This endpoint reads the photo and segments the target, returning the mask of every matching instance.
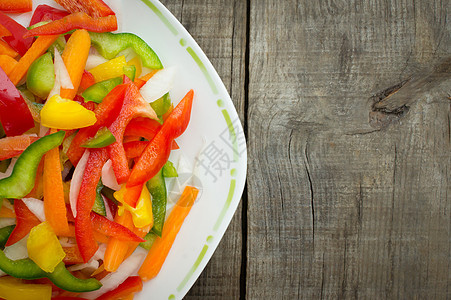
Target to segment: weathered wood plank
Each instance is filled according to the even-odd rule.
[[[371,127],[370,116],[374,113],[372,96],[406,79],[416,71],[450,56],[451,43],[447,4],[440,1],[365,1],[289,1],[260,0],[251,2],[248,136],[249,156],[248,189],[249,217],[247,287],[246,294],[249,299],[346,298],[435,298],[444,299],[450,296],[451,231],[450,170],[451,165],[449,79],[437,84],[409,103],[409,109],[403,114],[397,114],[382,126]]]
[[[212,63],[225,84],[232,98],[241,120],[243,121],[244,111],[244,59],[246,36],[245,28],[246,16],[246,5],[245,1],[211,0],[204,0],[200,1],[188,0],[180,1],[166,0],[161,2],[177,17],[198,43]],[[240,280],[242,241],[241,214],[241,205],[240,205],[224,237],[206,268],[185,299],[234,299],[239,298],[240,290]]]

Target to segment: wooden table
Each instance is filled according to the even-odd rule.
[[[248,143],[248,178],[241,204],[214,256],[186,298],[191,299],[278,299],[359,298],[440,299],[451,298],[451,87],[451,43],[450,2],[437,0],[398,1],[221,0],[162,0],[163,4],[182,22],[211,60],[228,89],[243,123]]]

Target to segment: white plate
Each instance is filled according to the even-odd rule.
[[[166,260],[159,275],[154,279],[145,283],[143,291],[136,295],[136,299],[181,299],[193,285],[211,257],[229,224],[240,200],[243,190],[246,176],[247,158],[245,138],[237,113],[224,85],[208,59],[194,40],[173,15],[157,0],[111,0],[107,2],[118,15],[121,31],[135,33],[145,40],[156,52],[165,66],[178,66],[178,72],[175,87],[170,94],[173,101],[178,103],[185,94],[192,88],[195,92],[194,104],[190,123],[185,133],[177,140],[182,150],[176,150],[174,154],[182,152],[187,161],[184,167],[191,170],[197,163],[196,184],[202,186],[201,194],[184,223]],[[57,7],[55,2],[47,0],[33,1],[33,8],[42,3]],[[24,23],[29,22],[31,15],[27,13],[16,18]]]

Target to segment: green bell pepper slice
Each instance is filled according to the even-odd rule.
[[[108,32],[102,33],[98,33],[90,32],[91,40],[92,44],[103,57],[110,60],[116,57],[119,52],[131,47],[140,58],[143,65],[144,66],[151,69],[162,69],[163,65],[157,55],[149,45],[142,39],[136,35],[131,33],[117,33],[117,34]]]
[[[85,102],[87,102],[91,101],[97,103],[101,103],[105,96],[115,87],[120,84],[122,84],[123,81],[121,77],[117,77],[109,79],[97,83],[87,88],[82,94],[83,98],[84,98]]]
[[[37,103],[34,94],[27,89],[26,84],[17,87],[17,88],[21,94],[29,109],[34,120],[35,121],[40,123],[41,122],[40,117],[40,112],[45,104],[39,103]]]
[[[14,229],[15,227],[15,225],[11,225],[9,226],[5,226],[7,227],[0,228],[0,249],[4,249],[6,243],[10,235]]]
[[[106,216],[106,211],[105,204],[102,197],[101,192],[104,186],[101,180],[100,179],[96,189],[96,196],[94,205],[92,209],[92,211],[93,211],[100,215],[105,216]]]
[[[162,168],[157,174],[146,183],[148,189],[152,197],[152,211],[154,219],[154,224],[152,230],[155,234],[161,237],[163,227],[166,214],[167,197],[167,193],[166,186],[163,174]]]
[[[124,74],[132,81],[134,81],[135,80],[136,68],[134,65],[128,65],[123,67]]]
[[[55,48],[61,54],[62,54],[66,46],[66,41],[63,35],[62,35],[49,47],[48,52],[51,53],[52,57],[56,56],[55,55],[54,50],[55,52]]]
[[[172,103],[168,92],[165,95],[158,99],[150,103],[151,106],[157,115],[157,116],[161,117],[163,115],[168,111],[171,106]]]
[[[65,131],[61,131],[45,136],[39,139],[26,148],[24,152],[20,155],[15,164],[11,175],[10,176],[0,180],[0,199],[7,198],[20,199],[26,196],[32,189],[34,185],[38,166],[42,157],[45,153],[61,144],[65,135]]]
[[[165,165],[163,167],[163,176],[167,178],[174,177],[178,177],[178,175],[177,171],[172,162],[168,161],[167,161]]]
[[[99,289],[102,285],[99,281],[93,278],[87,279],[79,279],[73,276],[65,267],[63,262],[59,263],[52,273],[48,273],[43,270],[29,258],[17,260],[12,260],[8,258],[2,250],[0,250],[0,270],[15,278],[32,280],[33,279],[47,278],[53,282],[58,287],[67,291],[79,293],[93,291]],[[5,227],[0,229],[0,248],[3,249],[15,225],[11,226]]]
[[[47,98],[54,85],[55,81],[55,75],[53,62],[51,53],[46,53],[41,56],[32,63],[27,73],[26,79],[27,85],[28,90],[37,96],[43,99]]]
[[[11,160],[12,159],[6,159],[1,161],[0,162],[0,172],[5,173],[10,164]],[[0,206],[1,208],[1,204]]]
[[[114,143],[116,140],[114,136],[108,128],[104,127],[100,128],[102,129],[99,129],[95,136],[87,141],[86,143],[82,145],[82,147],[87,148],[100,148],[105,147]]]
[[[150,250],[154,242],[158,236],[153,232],[152,231],[148,233],[147,233],[145,237],[144,238],[145,242],[140,243],[140,244],[138,245],[147,250]]]

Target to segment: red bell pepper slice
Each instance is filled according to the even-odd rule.
[[[84,12],[89,15],[93,17],[102,17],[115,14],[108,5],[106,5],[103,1],[99,0],[56,0],[56,2],[72,13],[80,12]]]
[[[190,90],[181,101],[173,110],[162,126],[162,130],[167,132],[164,134],[168,134],[174,139],[180,136],[186,129],[189,123],[190,119],[193,98],[194,94],[193,90]]]
[[[0,68],[0,120],[6,135],[10,136],[21,135],[26,131],[34,127],[34,121],[27,105],[23,98],[15,86],[10,80],[6,73]]]
[[[106,293],[101,296],[96,299],[98,300],[118,300],[129,295],[130,294],[138,292],[142,290],[143,286],[142,279],[138,276],[133,276],[129,277],[121,284],[115,289]]]
[[[133,159],[139,157],[143,152],[149,143],[148,141],[132,141],[123,144],[127,159]]]
[[[151,179],[155,175],[156,175],[166,162],[170,153],[172,141],[183,133],[186,129],[189,123],[194,92],[190,90],[177,106],[173,110],[155,137],[148,145],[134,166],[126,186],[130,187],[142,184]]]
[[[89,87],[96,83],[94,76],[89,72],[85,70],[84,70],[79,87],[79,90],[82,91],[86,90]]]
[[[8,246],[12,245],[19,241],[27,235],[33,227],[39,225],[40,223],[39,219],[31,212],[22,200],[16,199],[14,202],[14,209],[16,216],[16,225],[14,229],[8,239],[5,245]]]
[[[136,208],[136,206],[138,202],[143,189],[144,184],[140,184],[142,185],[138,185],[128,188],[127,189],[124,195],[124,199],[123,197],[124,202],[131,206],[131,207]]]
[[[162,130],[160,130],[153,140],[148,144],[144,151],[136,162],[132,170],[131,174],[127,183],[127,187],[131,188],[135,186],[141,185],[152,178],[164,165],[167,161],[169,157],[171,149],[172,139],[169,137],[164,135]]]
[[[161,128],[161,125],[156,120],[145,118],[138,117],[130,121],[126,128],[124,133],[124,137],[128,136],[129,137],[138,137],[138,138],[142,137],[150,141],[154,138],[157,133]],[[172,144],[172,150],[179,149],[178,144],[174,140]]]
[[[27,38],[22,37],[28,32],[27,29],[5,14],[0,12],[0,24],[4,26],[11,34],[10,36],[3,36],[3,40],[7,43],[22,56],[27,52],[33,42],[33,37]]]
[[[30,22],[30,26],[31,26],[40,22],[47,21],[52,21],[60,19],[70,14],[66,11],[62,10],[43,4],[38,6],[37,7],[34,12]]]
[[[18,156],[32,143],[39,138],[27,135],[22,135],[20,136],[7,137],[0,139],[0,161],[3,160]]]
[[[143,152],[150,142],[148,141],[141,141],[137,140],[139,141],[133,141],[127,142],[123,144],[127,159],[134,159],[140,157]],[[172,143],[171,151],[172,150],[180,149],[175,141],[175,139]]]
[[[119,239],[119,240],[135,242],[144,242],[145,240],[139,237],[129,229],[115,222],[111,221],[104,217],[94,212],[91,212],[91,219],[94,229],[99,232],[105,235]]]
[[[0,11],[6,12],[9,13],[21,13],[28,12],[32,10],[32,0],[3,0],[1,1],[0,2]]]
[[[10,31],[5,27],[1,24],[0,25],[0,38],[1,38],[5,37],[10,36],[12,35]]]
[[[97,185],[101,177],[102,168],[108,158],[107,153],[105,149],[93,149],[90,153],[85,171],[83,177],[77,201],[77,214],[75,220],[75,235],[79,251],[85,263],[94,255],[98,248],[98,245],[94,237],[94,232],[91,220],[91,210],[95,202]]]
[[[118,85],[109,93],[97,107],[94,112],[95,112],[97,120],[95,124],[89,127],[80,129],[74,138],[67,152],[67,156],[75,167],[86,149],[80,146],[83,144],[90,138],[94,136],[100,128],[104,126],[107,127],[117,118],[122,107],[125,91],[127,89],[127,85]]]
[[[95,111],[96,107],[97,107],[97,103],[91,102],[93,101],[87,102],[85,102],[83,97],[79,95],[76,95],[73,100],[77,102],[85,108],[91,111]]]
[[[124,136],[136,136],[143,137],[148,140],[152,140],[161,127],[161,126],[156,120],[145,118],[136,118],[132,120],[131,120],[129,124],[127,126],[124,133]]]
[[[122,78],[124,84],[132,83],[131,79],[126,75],[124,74],[123,73]]]
[[[90,16],[83,12],[71,14],[61,19],[56,20],[49,23],[32,29],[28,31],[24,36],[24,38],[36,36],[49,35],[54,35],[63,34],[75,29],[85,29],[92,32],[109,32],[117,30],[117,20],[115,15],[111,15],[104,17],[94,18]]]
[[[129,83],[125,95],[121,111],[118,117],[111,125],[109,129],[116,139],[116,142],[107,147],[108,153],[112,161],[114,173],[115,173],[118,183],[121,184],[126,182],[130,174],[128,163],[123,145],[123,140],[125,129],[128,124],[132,119],[140,116],[155,119],[157,118],[156,114],[148,103],[141,96],[137,87],[133,83]]]

